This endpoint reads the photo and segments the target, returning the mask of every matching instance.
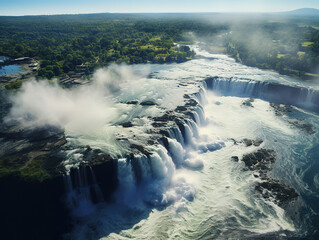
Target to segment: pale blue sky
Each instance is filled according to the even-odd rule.
[[[156,1],[148,0],[56,0],[52,1],[48,0],[0,0],[0,15],[19,15],[50,14],[77,13],[120,12],[124,13],[141,12],[270,12],[285,11],[300,8],[319,8],[319,0],[160,0]]]

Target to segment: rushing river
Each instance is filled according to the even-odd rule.
[[[70,146],[86,145],[106,151],[118,157],[118,172],[119,188],[114,196],[115,202],[108,204],[93,204],[85,193],[72,191],[71,182],[69,187],[71,206],[75,221],[74,230],[67,236],[71,239],[292,239],[318,239],[319,189],[319,116],[311,110],[317,111],[317,85],[301,82],[279,74],[242,65],[224,55],[211,54],[196,48],[197,54],[201,58],[179,64],[147,65],[121,66],[122,70],[116,72],[118,84],[107,84],[112,94],[100,93],[105,84],[103,78],[110,77],[110,73],[105,74],[102,70],[95,75],[96,83],[73,92],[52,88],[41,83],[32,83],[26,87],[21,101],[25,109],[37,116],[39,121],[57,121],[65,127]],[[300,196],[284,208],[280,207],[270,198],[264,198],[254,187],[262,180],[246,168],[242,157],[259,149],[273,149],[276,153],[276,160],[268,176],[294,188]],[[200,104],[192,107],[192,119],[186,120],[179,130],[172,122],[167,125],[167,143],[153,144],[157,134],[153,119],[184,105],[190,98]],[[41,106],[28,105],[27,96],[28,90],[36,95],[44,91],[58,106],[43,116],[38,114]],[[151,153],[149,157],[142,154],[135,158],[140,172],[138,179],[133,165],[125,158],[130,151],[117,139],[127,139],[143,146]],[[66,170],[82,161],[82,154],[74,149],[67,152]],[[268,101],[297,105],[282,113],[277,111]],[[262,139],[262,144],[247,146],[240,141],[244,139]],[[154,101],[150,106],[135,105],[128,102]],[[131,122],[133,127],[123,128],[121,123]],[[94,123],[90,127],[82,125],[89,121]],[[238,161],[233,160],[234,155],[238,157]],[[96,95],[89,94],[94,90]]]

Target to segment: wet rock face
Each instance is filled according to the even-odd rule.
[[[188,99],[185,104],[185,106],[191,107],[189,106],[194,107],[198,105],[198,102],[196,100],[192,99]]]
[[[312,134],[316,133],[315,128],[312,124],[308,123],[303,123],[303,120],[296,120],[292,121],[289,121],[290,124],[299,129],[307,133],[308,134],[312,135]]]
[[[147,156],[148,158],[151,154],[151,153],[145,149],[142,145],[135,144],[131,144],[130,148],[133,150],[133,153],[135,149],[136,150],[141,153]]]
[[[105,201],[109,202],[113,200],[112,197],[118,186],[117,164],[118,164],[117,160],[110,155],[104,152],[99,149],[92,149],[89,145],[77,150],[83,155],[83,159],[79,166],[73,167],[70,170],[70,180],[71,178],[73,188],[77,189],[81,189],[83,182],[85,182],[85,186],[89,188],[92,201],[96,203],[100,201]],[[99,186],[99,190],[103,193],[103,199],[98,199],[95,185],[97,184]],[[78,180],[82,178],[82,183]],[[82,173],[81,177],[78,173]]]
[[[45,140],[54,138],[57,136],[64,134],[64,130],[60,128],[52,126],[34,127],[25,128],[15,124],[9,125],[3,124],[3,125],[0,130],[0,138],[4,138],[7,140],[17,140],[26,139],[32,142],[41,141],[45,141]]]
[[[157,128],[166,127],[168,123],[175,120],[176,118],[176,117],[172,111],[169,111],[167,112],[163,115],[158,117],[154,117],[153,120],[152,126]]]
[[[27,170],[31,165],[33,170],[30,173],[36,182],[37,180],[35,175],[31,173],[37,170],[40,172],[44,172],[48,173],[48,176],[53,176],[61,174],[60,164],[63,160],[57,154],[66,143],[64,132],[64,130],[56,127],[48,126],[37,128],[22,128],[15,125],[13,126],[3,125],[0,131],[0,143],[2,147],[0,150],[0,157],[1,163],[0,168],[7,173],[14,171],[18,173],[21,170]],[[27,178],[29,176],[24,174]],[[37,169],[34,169],[35,165]]]
[[[284,206],[292,200],[298,197],[298,195],[295,190],[291,187],[282,183],[277,180],[273,179],[266,179],[268,180],[257,184],[258,185],[254,188],[261,193],[263,197],[267,199],[269,198],[273,198],[274,202],[280,206]]]
[[[316,129],[315,128],[312,124],[305,122],[305,119],[291,118],[292,119],[287,119],[288,124],[289,124],[293,127],[294,127],[311,135],[312,134],[316,133]],[[270,103],[270,106],[273,108],[276,115],[277,116],[283,116],[288,115],[291,111],[292,113],[293,108],[290,106],[280,104]]]
[[[232,156],[231,159],[232,161],[236,162],[240,161],[239,160],[238,156]]]
[[[125,104],[136,105],[138,104],[138,101],[134,100],[132,101],[125,102],[127,103]]]
[[[125,128],[133,127],[133,124],[130,122],[126,122],[121,125]]]
[[[260,146],[263,142],[264,141],[259,139],[255,140],[247,139],[246,138],[241,141],[241,142],[245,144],[246,146],[247,147],[252,146],[252,145],[256,147]]]
[[[243,156],[242,160],[245,164],[248,169],[253,172],[254,177],[259,178],[263,181],[259,183],[258,182],[255,188],[259,193],[261,193],[264,198],[274,201],[278,205],[284,207],[288,203],[294,199],[298,197],[298,193],[291,187],[277,180],[266,175],[271,169],[276,160],[276,154],[274,150],[270,149],[265,149],[261,148],[254,152]]]
[[[2,217],[6,221],[2,224],[3,230],[0,234],[0,239],[61,239],[63,234],[69,230],[70,219],[65,205],[62,200],[62,197],[65,193],[63,178],[64,169],[60,165],[64,159],[57,154],[64,145],[66,141],[63,129],[50,126],[38,128],[23,128],[16,125],[6,125],[2,124],[0,131],[0,187],[5,195],[0,200],[0,205]]]
[[[179,106],[174,110],[177,111],[182,112],[187,111],[187,108],[184,106]]]
[[[272,169],[272,166],[275,161],[276,157],[276,154],[274,150],[268,149],[259,149],[258,151],[253,153],[247,154],[243,156],[242,160],[248,168],[252,171],[268,171]]]
[[[145,106],[152,106],[157,105],[155,102],[151,101],[147,100],[149,101],[144,101],[140,103],[140,105]]]
[[[270,105],[274,110],[274,111],[277,116],[281,116],[286,115],[286,114],[291,112],[292,111],[292,107],[289,105],[278,104],[274,103],[270,103]]]
[[[238,144],[243,144],[247,147],[253,146],[257,147],[260,146],[263,142],[263,140],[259,139],[254,140],[245,138],[244,139],[237,141],[239,140],[231,139],[234,143],[235,145]]]
[[[254,106],[251,104],[255,101],[254,100],[253,98],[250,98],[242,102],[241,106],[242,104],[242,106],[251,107],[253,108]]]

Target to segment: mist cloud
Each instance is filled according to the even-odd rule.
[[[93,81],[89,84],[70,89],[66,89],[60,86],[56,81],[52,83],[46,80],[37,81],[33,80],[25,82],[20,91],[12,97],[13,105],[8,116],[4,119],[7,123],[13,121],[17,121],[25,127],[32,126],[38,126],[51,125],[69,129],[75,131],[82,131],[89,130],[113,121],[118,118],[120,112],[114,107],[113,96],[121,90],[121,85],[128,81],[135,81],[142,77],[133,72],[131,67],[124,65],[114,65],[105,68],[98,69],[93,76]]]

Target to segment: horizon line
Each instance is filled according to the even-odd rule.
[[[205,11],[187,12],[90,12],[70,13],[60,13],[44,14],[40,14],[34,13],[36,14],[16,15],[0,15],[0,17],[22,17],[43,16],[51,16],[72,15],[84,15],[105,14],[204,14],[206,13],[223,14],[264,14],[279,13],[283,13],[290,12],[302,9],[308,9],[319,10],[318,8],[296,8],[298,9],[294,9],[282,11],[223,11],[209,12]]]

